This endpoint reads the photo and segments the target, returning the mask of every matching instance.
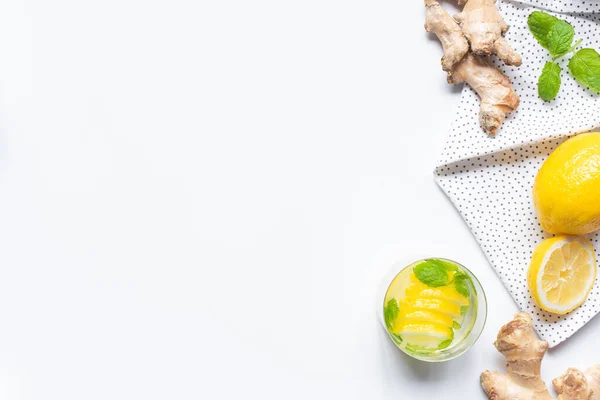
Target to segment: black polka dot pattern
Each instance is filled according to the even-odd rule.
[[[563,71],[561,92],[553,102],[545,103],[537,96],[537,80],[544,63],[550,60],[546,50],[540,47],[528,30],[527,17],[533,10],[544,9],[569,22],[575,27],[576,39],[583,39],[582,46],[600,50],[600,1],[539,0],[517,1],[500,0],[497,4],[510,27],[506,38],[523,57],[523,65],[519,68],[499,66],[510,78],[521,101],[519,109],[508,117],[496,138],[488,138],[480,128],[478,120],[479,101],[474,91],[468,85],[464,88],[456,120],[452,124],[450,134],[436,171],[436,180],[454,204],[470,228],[488,259],[520,308],[531,314],[538,334],[554,346],[567,339],[599,312],[600,291],[596,285],[584,305],[566,316],[556,316],[540,310],[533,301],[527,287],[526,274],[532,252],[541,241],[550,236],[541,230],[532,201],[531,191],[534,178],[544,160],[563,141],[577,132],[588,131],[600,126],[600,96],[582,87],[571,77],[567,67],[568,58],[559,62]],[[600,233],[588,235],[598,252],[600,248]]]

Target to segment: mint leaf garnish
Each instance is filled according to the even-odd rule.
[[[438,259],[429,259],[425,261],[431,264],[433,264],[439,267],[443,268],[447,271],[451,271],[455,272],[459,269],[452,263],[444,260]]]
[[[528,20],[528,25],[530,30],[535,38],[544,48],[548,49],[548,35],[554,24],[561,20],[545,12],[535,11],[529,15]]]
[[[433,260],[426,260],[414,268],[414,272],[417,279],[426,285],[432,287],[439,287],[448,285],[450,281],[448,273],[445,265],[443,265],[448,263],[440,263],[441,260],[431,259]]]
[[[454,331],[451,329],[450,328],[451,335],[449,339],[443,341],[438,345],[437,349],[442,350],[440,349],[444,349],[450,346],[450,345],[454,339]]]
[[[538,93],[541,98],[546,101],[550,101],[554,99],[557,95],[560,88],[561,82],[561,78],[560,76],[561,70],[560,66],[555,63],[551,62],[547,62],[544,67],[540,76],[538,80]]]
[[[398,344],[401,344],[403,341],[402,337],[400,335],[396,334],[391,334],[392,339]]]
[[[399,312],[399,307],[396,299],[390,299],[384,308],[384,318],[387,329],[390,331],[392,330],[393,324]]]
[[[575,78],[584,85],[597,92],[600,92],[600,55],[596,50],[589,48],[585,48],[578,51],[569,62],[568,67]]]
[[[461,328],[461,326],[458,322],[454,321],[453,322],[453,329],[457,330]]]
[[[574,28],[568,23],[559,19],[551,28],[547,35],[547,39],[548,49],[550,53],[555,59],[564,55],[570,51],[574,36]]]
[[[405,349],[410,353],[415,354],[429,354],[433,351],[430,349],[424,348],[418,347],[420,346],[415,346],[408,343],[405,345]]]
[[[461,317],[463,315],[469,310],[469,306],[461,306],[460,309],[460,313]]]
[[[466,274],[462,273],[457,273],[454,277],[454,284],[457,291],[457,292],[463,296],[468,297],[470,296],[470,290],[472,286],[471,280],[470,279]]]

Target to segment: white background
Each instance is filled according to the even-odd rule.
[[[498,329],[518,310],[481,253],[463,221],[433,181],[432,172],[460,97],[460,88],[448,87],[439,65],[440,45],[423,31],[423,2],[323,0],[284,1],[14,0],[0,4],[0,400],[211,399],[347,399],[484,398],[477,379],[485,368],[503,369],[504,362],[491,345]],[[484,335],[467,355],[445,364],[421,364],[397,352],[376,321],[373,291],[380,276],[395,262],[435,255],[453,258],[474,270],[485,287],[491,307]],[[547,382],[569,366],[584,367],[598,361],[597,318],[547,356],[542,370]]]

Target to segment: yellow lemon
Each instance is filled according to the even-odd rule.
[[[554,234],[561,233],[579,235],[586,234],[600,229],[600,132],[577,135],[564,142],[549,156],[542,166],[535,179],[533,190],[533,199],[541,225],[547,231]]]
[[[459,305],[453,302],[435,298],[413,298],[407,297],[400,301],[400,311],[403,307],[415,309],[421,309],[431,311],[433,311],[447,315],[455,319],[459,318],[461,314]]]
[[[590,241],[582,237],[561,235],[543,241],[534,251],[528,273],[528,284],[532,295],[538,306],[544,310],[561,315],[570,312],[582,304],[589,294],[595,282],[596,276],[596,264],[594,250]]]
[[[408,287],[406,291],[406,296],[409,297],[419,298],[428,297],[441,299],[450,301],[462,306],[469,306],[469,299],[458,292],[452,284],[444,287],[439,287],[433,288],[419,282]]]
[[[444,342],[452,339],[454,334],[452,328],[439,324],[433,323],[423,323],[417,320],[406,320],[395,325],[394,330],[394,334],[400,335],[405,340],[413,346],[424,348],[435,348],[439,346]]]
[[[446,314],[430,310],[420,309],[408,306],[406,306],[400,313],[396,321],[413,320],[417,320],[425,323],[432,322],[450,327],[452,327],[454,322],[453,318]]]

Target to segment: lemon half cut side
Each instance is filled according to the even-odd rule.
[[[596,278],[596,264],[594,250],[591,242],[583,237],[577,236],[560,235],[545,240],[537,247],[533,254],[528,274],[528,284],[532,295],[539,307],[546,311],[561,315],[569,313],[582,304],[586,299],[594,285]]]

